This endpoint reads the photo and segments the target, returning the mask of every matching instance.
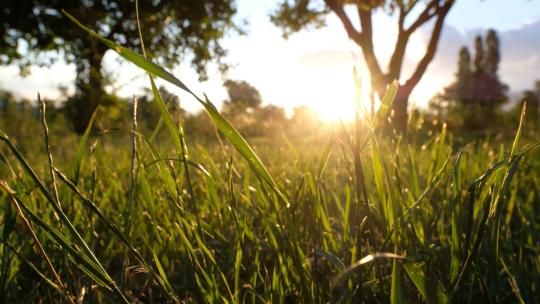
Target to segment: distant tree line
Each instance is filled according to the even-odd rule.
[[[320,128],[320,118],[310,107],[302,106],[294,109],[291,116],[287,117],[285,110],[278,106],[271,104],[264,104],[258,90],[246,81],[226,80],[224,84],[228,94],[228,98],[222,102],[222,112],[242,134],[249,137],[272,136],[284,133],[293,134],[307,131],[317,133]],[[131,128],[131,113],[134,98],[138,100],[138,114],[139,126],[143,132],[153,132],[158,125],[161,115],[154,102],[154,96],[150,90],[146,90],[142,95],[131,98],[125,98],[112,94],[107,94],[105,98],[109,102],[97,110],[96,116],[93,126],[94,133],[113,130],[126,131]],[[37,102],[17,98],[10,92],[0,89],[0,128],[8,133],[23,137],[41,133],[39,123],[40,116]],[[204,112],[190,113],[181,108],[181,101],[178,96],[170,92],[165,87],[160,87],[159,91],[171,114],[176,124],[183,124],[187,133],[195,133],[201,137],[212,137],[217,134],[212,123]],[[71,100],[72,96],[65,96],[66,100],[58,100],[54,102],[46,99],[48,104],[47,119],[50,125],[61,133],[73,132],[69,122],[73,116]]]

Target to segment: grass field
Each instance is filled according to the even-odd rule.
[[[0,131],[1,225],[0,303],[74,303],[163,302],[214,303],[336,303],[383,302],[402,303],[533,302],[540,297],[540,155],[533,140],[521,137],[521,127],[515,126],[517,136],[509,140],[485,140],[461,146],[442,126],[429,137],[411,132],[406,137],[385,134],[378,125],[387,115],[396,87],[390,87],[377,116],[350,126],[340,126],[322,136],[276,137],[256,140],[249,144],[207,99],[198,98],[221,135],[213,139],[189,138],[174,124],[153,82],[156,76],[189,91],[181,81],[146,59],[90,33],[126,58],[155,76],[150,79],[157,107],[161,110],[165,139],[138,131],[135,119],[131,131],[63,138],[46,130],[32,138],[14,138]]]

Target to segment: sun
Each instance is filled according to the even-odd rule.
[[[325,80],[318,83],[317,96],[313,96],[312,99],[308,105],[314,110],[323,121],[330,122],[337,122],[341,121],[348,122],[353,121],[355,117],[356,103],[360,100],[360,111],[362,116],[369,112],[370,106],[370,100],[369,93],[371,88],[368,73],[364,70],[360,70],[359,77],[360,85],[359,89],[352,73],[352,65],[348,68],[344,72],[340,66],[325,72]]]

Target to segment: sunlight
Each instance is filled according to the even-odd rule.
[[[315,103],[311,106],[324,121],[329,122],[337,122],[341,121],[350,122],[354,120],[355,116],[355,103],[359,98],[361,107],[360,111],[363,118],[369,112],[370,106],[370,100],[369,96],[370,86],[369,79],[366,72],[365,75],[361,76],[361,87],[360,96],[357,95],[357,89],[351,72],[348,76],[349,80],[346,80],[347,76],[340,77],[336,77],[335,81],[345,85],[339,86],[333,86],[338,90],[330,92],[327,101],[329,102],[323,101]]]
[[[313,94],[307,104],[319,115],[321,119],[327,122],[335,122],[344,121],[349,122],[354,120],[355,114],[355,104],[356,100],[360,100],[361,104],[361,114],[363,117],[365,113],[369,113],[370,105],[369,93],[370,89],[369,75],[367,71],[363,66],[359,68],[359,75],[361,83],[360,95],[358,95],[352,70],[352,65],[335,65],[324,68],[324,77],[320,77],[319,80],[313,79],[312,87],[312,91],[318,90]]]

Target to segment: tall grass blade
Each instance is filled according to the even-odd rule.
[[[416,287],[422,296],[426,303],[449,303],[449,300],[444,291],[439,281],[434,282],[433,278],[427,277],[424,271],[419,267],[413,263],[405,260],[402,264],[405,271]]]
[[[214,123],[220,131],[236,149],[249,164],[262,180],[266,181],[281,198],[286,201],[285,197],[280,190],[272,177],[257,155],[246,141],[227,119],[223,117],[211,102],[206,98],[204,100],[200,98],[189,89],[184,83],[161,67],[140,55],[115,43],[101,36],[83,25],[67,12],[63,11],[65,15],[80,27],[89,33],[93,37],[97,39],[126,59],[138,66],[152,75],[163,79],[173,84],[191,94],[195,99],[201,103]]]
[[[355,270],[364,265],[374,261],[378,259],[399,259],[397,260],[405,259],[405,256],[400,255],[393,253],[375,253],[366,256],[354,263],[350,266],[346,268],[335,276],[335,277],[332,281],[332,288],[335,288],[341,284],[352,276]]]
[[[94,122],[99,111],[100,108],[99,105],[93,113],[87,126],[83,134],[80,139],[76,152],[75,157],[75,162],[73,166],[73,174],[72,181],[76,184],[78,184],[80,173],[81,166],[84,154],[87,148],[88,141]]]

